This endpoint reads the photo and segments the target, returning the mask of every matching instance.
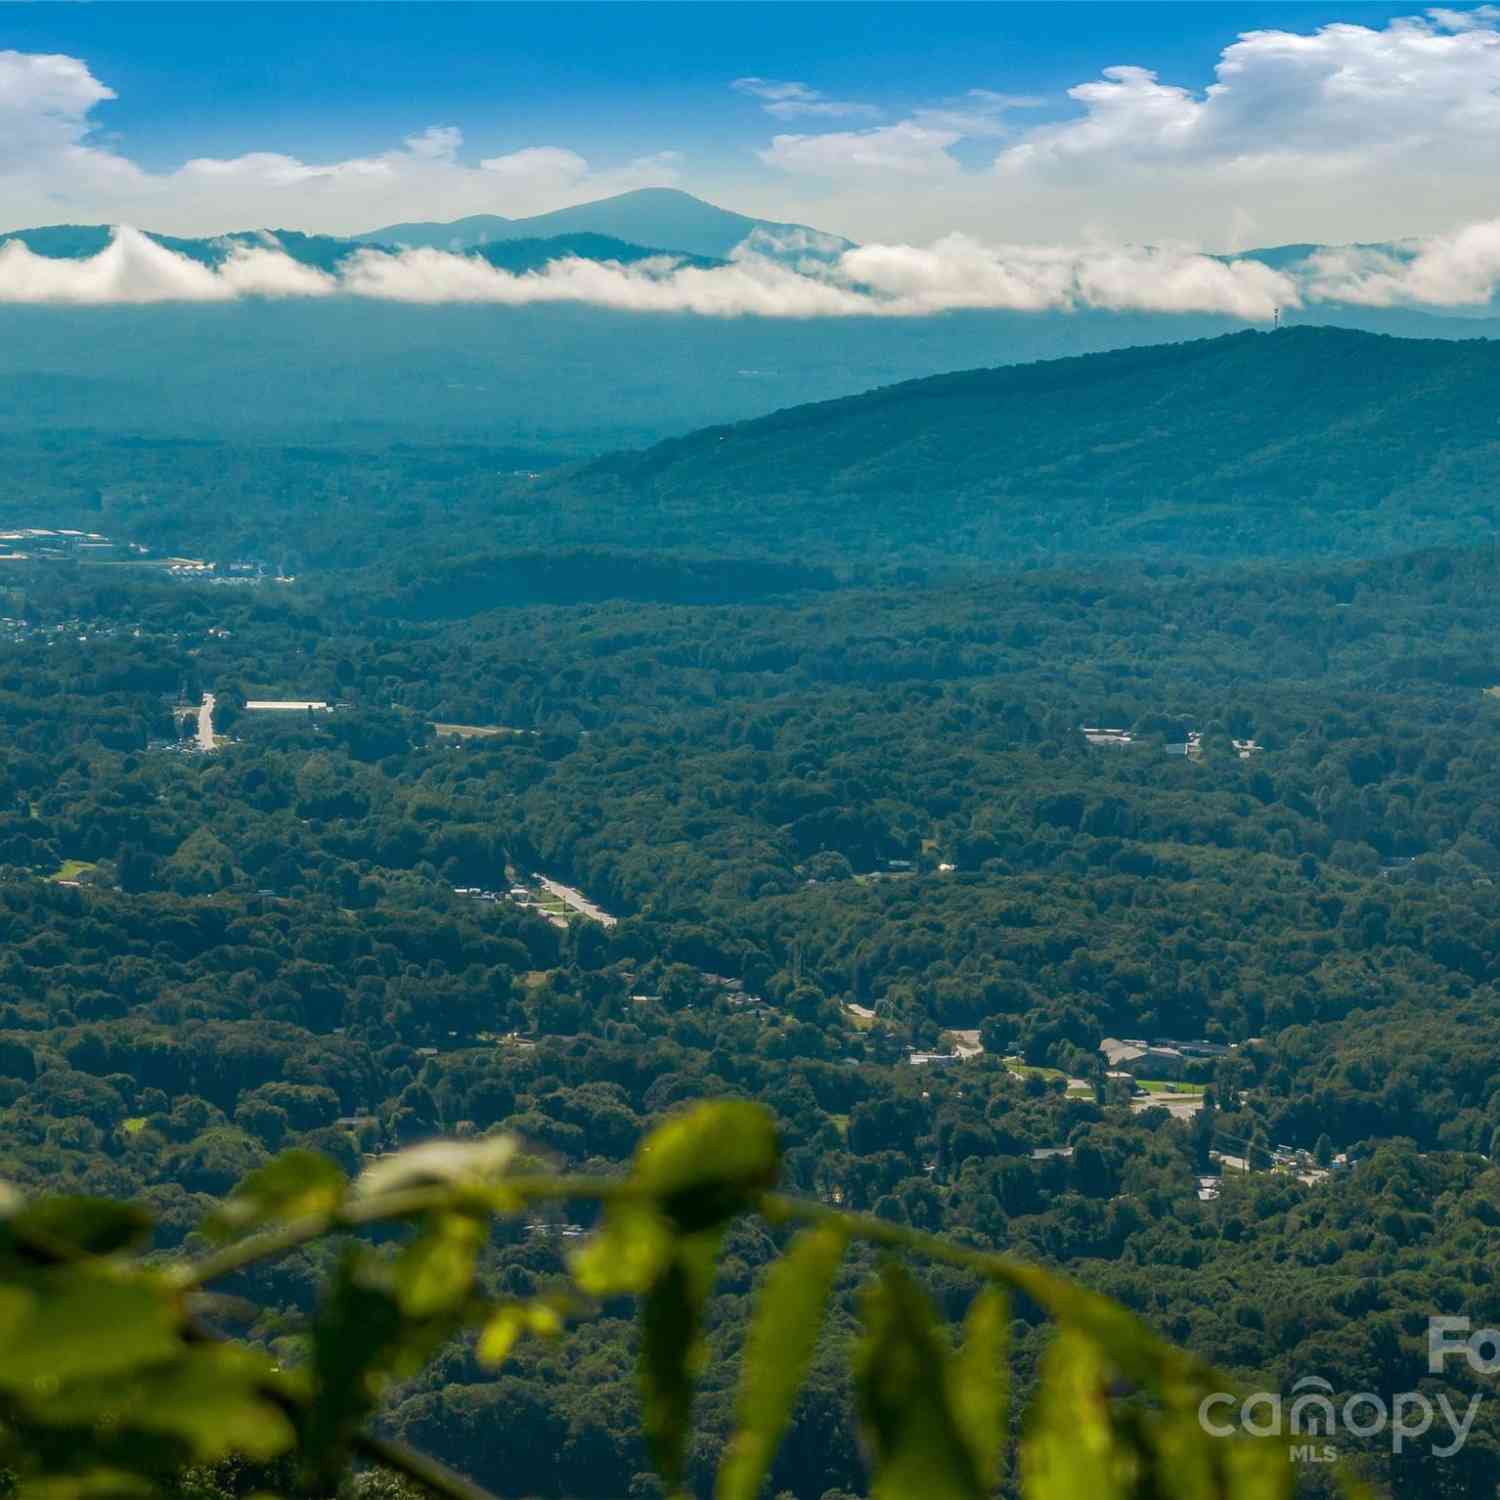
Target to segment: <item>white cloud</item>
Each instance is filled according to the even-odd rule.
[[[986,246],[963,235],[952,235],[927,248],[898,245],[869,245],[847,252],[839,265],[847,281],[893,300],[908,313],[945,311],[960,308],[1000,308],[1026,311],[1067,310],[1082,307],[1114,310],[1217,313],[1249,320],[1268,320],[1276,307],[1295,305],[1299,297],[1293,280],[1254,261],[1226,262],[1186,250],[1129,246]]]
[[[953,310],[983,308],[1038,312],[1083,307],[1217,313],[1248,319],[1267,319],[1275,305],[1295,303],[1296,290],[1289,278],[1255,263],[1226,264],[1191,252],[1120,247],[985,246],[956,235],[927,248],[876,244],[821,258],[810,254],[793,267],[748,242],[729,264],[703,270],[667,255],[628,265],[563,258],[536,272],[516,274],[497,269],[481,258],[421,248],[392,253],[370,248],[353,255],[334,276],[299,264],[270,244],[234,247],[216,269],[169,251],[133,229],[120,229],[102,253],[82,260],[54,260],[35,255],[17,241],[0,245],[0,303],[89,304],[226,301],[244,297],[322,297],[336,295],[420,304],[475,303],[510,305],[573,303],[637,312],[773,318],[920,317]]]
[[[877,116],[881,110],[869,104],[852,101],[831,99],[821,92],[802,82],[772,80],[753,76],[735,79],[730,86],[733,90],[760,100],[765,113],[782,120],[806,117],[840,118]]]
[[[960,228],[982,239],[1053,241],[1088,236],[1230,248],[1298,241],[1345,243],[1433,233],[1494,214],[1500,179],[1500,4],[1440,9],[1378,25],[1335,23],[1307,32],[1265,28],[1228,39],[1211,80],[1159,76],[1149,56],[1121,57],[1057,101],[1069,116],[1031,125],[1017,110],[1036,101],[980,91],[918,110],[877,129],[835,129],[779,135],[759,153],[763,161],[796,177],[781,194],[780,216],[796,215],[866,239],[929,236]],[[1000,139],[992,170],[974,167],[973,143]]]
[[[1094,167],[1113,172],[1122,166],[1231,168],[1252,175],[1283,161],[1324,171],[1346,169],[1352,162],[1437,148],[1443,159],[1471,155],[1478,140],[1491,152],[1500,134],[1500,32],[1479,23],[1454,31],[1417,19],[1404,19],[1379,30],[1352,24],[1331,24],[1310,35],[1278,31],[1248,32],[1222,53],[1215,82],[1200,94],[1160,82],[1155,73],[1135,65],[1106,68],[1099,80],[1068,90],[1085,111],[1080,119],[1040,129],[999,158],[1001,171],[1069,173]]]
[[[82,260],[53,259],[34,254],[17,240],[0,244],[0,303],[88,305],[231,301],[243,296],[314,296],[327,294],[337,289],[332,277],[297,263],[275,248],[237,246],[217,270],[164,248],[136,230],[121,227],[101,253]]]
[[[914,110],[908,118],[886,125],[854,130],[778,135],[759,154],[762,161],[785,172],[846,183],[854,179],[914,178],[940,185],[959,176],[962,168],[950,149],[966,139],[988,139],[1008,135],[1010,128],[1006,118],[1009,111],[1035,106],[1035,99],[974,88],[954,102]]]
[[[529,188],[538,183],[546,183],[555,190],[573,188],[588,175],[589,168],[586,159],[571,150],[552,147],[533,147],[500,156],[482,159],[479,164],[481,170],[493,174],[497,181]]]
[[[1038,101],[977,88],[881,122],[872,104],[829,97],[810,83],[747,76],[733,86],[780,120],[800,122],[766,142],[758,158],[776,171],[736,181],[735,202],[776,219],[798,219],[878,243],[939,240],[956,230],[981,243],[1170,242],[1222,248],[1305,240],[1337,244],[1436,234],[1495,217],[1500,174],[1500,8],[1499,4],[1435,9],[1380,25],[1339,23],[1308,32],[1263,28],[1228,41],[1211,80],[1159,77],[1149,56],[1124,57],[1068,92],[1071,117],[1030,124],[1020,110]],[[96,113],[114,94],[79,58],[0,51],[0,210],[6,224],[122,221],[186,235],[272,223],[337,234],[407,219],[444,219],[485,212],[522,216],[637,187],[680,183],[684,162],[670,150],[622,162],[594,162],[563,145],[543,142],[473,161],[457,126],[438,123],[387,150],[330,161],[271,151],[192,159],[171,171],[146,171],[95,131]],[[1327,268],[1367,296],[1417,297],[1429,296],[1398,255],[1391,267]],[[1449,283],[1430,261],[1422,274],[1445,296]]]
[[[292,224],[310,231],[348,233],[403,219],[456,217],[485,211],[521,217],[635,187],[673,185],[680,179],[680,158],[669,150],[616,165],[600,166],[563,147],[537,146],[467,164],[462,158],[463,134],[455,125],[435,125],[405,139],[397,148],[367,156],[315,162],[284,153],[250,152],[232,157],[195,157],[168,172],[146,172],[117,150],[96,141],[92,111],[116,95],[77,58],[0,50],[0,210],[8,227],[60,222],[134,221],[165,232],[202,235],[257,224]]]
[[[922,126],[910,120],[859,131],[777,135],[769,147],[759,153],[764,163],[791,172],[843,181],[857,175],[915,178],[931,181],[957,174],[960,165],[948,152],[963,137],[959,131]]]
[[[416,158],[450,163],[454,161],[463,141],[462,131],[457,126],[430,126],[418,135],[406,138],[404,144],[409,154]]]
[[[0,161],[8,161],[40,148],[63,150],[77,146],[88,132],[87,117],[95,105],[117,96],[92,76],[87,67],[76,59],[62,55],[30,54],[0,49]]]
[[[923,127],[954,132],[965,138],[990,138],[1008,135],[1012,131],[1007,116],[1011,111],[1038,108],[1044,101],[1034,96],[1011,95],[978,88],[968,91],[961,99],[942,105],[912,111],[911,122]]]
[[[1317,251],[1299,271],[1309,299],[1383,307],[1403,305],[1420,306],[1472,307],[1488,305],[1500,285],[1500,220],[1490,220],[1422,241],[1408,241],[1388,247],[1349,246]]]
[[[1500,19],[1500,8],[1492,4],[1484,4],[1465,11],[1439,7],[1430,7],[1426,13],[1438,25],[1446,30],[1455,32],[1493,28]]]
[[[1308,34],[1277,30],[1249,31],[1224,49],[1212,84],[1200,91],[1162,80],[1146,66],[1119,65],[1068,91],[1082,111],[1076,118],[1036,128],[997,156],[993,189],[1046,224],[1064,215],[1132,235],[1171,233],[1212,241],[1231,221],[1260,238],[1371,239],[1431,228],[1482,212],[1494,202],[1496,153],[1500,148],[1500,32],[1483,9],[1394,20],[1382,28],[1338,22]]]

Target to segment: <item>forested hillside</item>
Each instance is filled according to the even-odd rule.
[[[1375,554],[1421,543],[1464,541],[1493,527],[1500,344],[1399,340],[1328,328],[1299,328],[936,377],[698,433],[634,454],[605,459],[558,485],[555,502],[592,517],[600,504],[701,545],[744,545],[828,556],[1017,562],[1063,555],[1146,555],[1185,559]]]
[[[1405,1391],[1423,1371],[1427,1312],[1475,1305],[1492,1276],[1500,1064],[1500,707],[1496,555],[1484,547],[1367,563],[1195,573],[1152,565],[857,587],[791,573],[726,599],[712,573],[637,567],[637,598],[601,598],[597,554],[519,572],[553,600],[414,619],[408,595],[371,574],[232,590],[98,567],[15,567],[0,658],[0,1175],[32,1191],[98,1191],[149,1202],[176,1246],[216,1194],[291,1144],[324,1151],[346,1167],[433,1135],[512,1131],[560,1168],[606,1175],[673,1106],[701,1096],[754,1097],[775,1112],[790,1191],[1071,1270],[1250,1383],[1322,1376],[1341,1390]],[[607,1300],[565,1349],[524,1343],[497,1376],[461,1341],[392,1398],[380,1421],[503,1492],[561,1498],[652,1494],[634,1388],[635,1326]],[[836,1291],[831,1327],[771,1483],[805,1500],[861,1487],[843,1372],[855,1315],[853,1279]],[[1345,1445],[1399,1497],[1482,1493],[1500,1477],[1500,1427],[1486,1402],[1460,1456]],[[573,1206],[498,1230],[482,1274],[494,1296],[546,1296],[592,1218]],[[241,1284],[271,1309],[251,1330],[281,1362],[296,1365],[326,1256],[304,1251]],[[774,1238],[735,1231],[707,1324],[713,1349],[733,1351]],[[1110,1078],[1098,1048],[1106,1037],[1185,1038],[1208,1046],[1178,1080]],[[731,1424],[728,1382],[707,1377],[689,1481],[704,1493]],[[216,692],[214,751],[180,749],[174,706]],[[1021,1400],[1047,1338],[1037,1310],[1016,1304]],[[950,1318],[969,1305],[973,1280],[939,1267],[926,1280]],[[539,877],[575,887],[615,922],[568,914]],[[266,713],[245,702],[306,699],[332,710]],[[1131,743],[1090,743],[1079,726],[1115,726]],[[1307,1157],[1271,1171],[1279,1147]]]
[[[165,550],[235,552],[291,560],[293,572],[370,570],[364,584],[417,612],[438,602],[449,613],[520,599],[576,597],[580,568],[545,559],[587,554],[636,560],[597,567],[593,596],[640,597],[646,575],[656,575],[663,597],[707,597],[692,590],[714,575],[714,595],[765,593],[778,569],[812,567],[825,579],[889,581],[1048,565],[1070,559],[1150,559],[1166,566],[1376,557],[1425,546],[1466,546],[1494,534],[1495,404],[1500,395],[1500,343],[1404,341],[1331,329],[1291,329],[914,381],[592,461],[564,432],[560,407],[526,425],[525,440],[402,439],[397,429],[368,423],[343,441],[4,431],[0,401],[0,450],[13,486],[0,498],[0,522],[33,525],[41,514],[55,523],[126,536]],[[390,354],[392,372],[406,372],[414,408],[536,400],[517,384],[491,386],[480,363],[445,354],[446,383]],[[0,375],[0,395],[32,407],[75,400],[78,384],[103,402],[114,390],[106,381],[13,382]],[[661,571],[667,551],[698,581],[674,596]],[[645,388],[619,388],[627,406],[655,399]],[[541,573],[556,575],[539,596],[532,590]],[[219,309],[232,333],[240,310]]]

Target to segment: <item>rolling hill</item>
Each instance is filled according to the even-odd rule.
[[[593,536],[635,533],[708,548],[869,561],[1022,563],[1068,555],[1121,555],[1208,559],[1375,555],[1401,547],[1490,539],[1500,516],[1500,344],[1484,341],[1401,340],[1340,329],[1303,327],[940,376],[701,431],[638,453],[614,455],[550,481],[549,503],[568,509]]]

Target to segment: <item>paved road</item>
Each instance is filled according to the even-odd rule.
[[[205,692],[198,713],[197,742],[201,751],[212,752],[215,748],[212,714],[216,703],[214,694]]]

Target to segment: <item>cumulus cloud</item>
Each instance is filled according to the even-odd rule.
[[[1464,9],[1443,7],[1377,24],[1334,23],[1307,32],[1268,28],[1229,37],[1210,79],[1171,77],[1156,71],[1149,55],[1121,56],[1050,104],[1064,117],[1034,122],[1014,112],[1033,101],[978,91],[873,128],[833,128],[778,135],[760,152],[763,161],[798,178],[796,211],[865,238],[888,238],[894,212],[905,236],[963,229],[986,239],[1058,240],[1089,234],[1132,240],[1169,238],[1225,250],[1292,241],[1349,242],[1431,233],[1494,214],[1500,140],[1500,10],[1500,4]],[[989,138],[1000,142],[988,162],[976,163],[976,148]]]
[[[1343,170],[1352,162],[1437,148],[1444,159],[1479,148],[1490,156],[1500,132],[1500,34],[1493,25],[1445,12],[1451,25],[1413,18],[1395,21],[1382,30],[1346,23],[1327,25],[1311,35],[1269,30],[1246,33],[1222,53],[1214,83],[1201,93],[1161,82],[1155,73],[1139,65],[1106,68],[1099,80],[1068,90],[1083,110],[1082,118],[1039,129],[999,158],[1001,171],[1070,173],[1096,168],[1112,172],[1125,165],[1227,168],[1253,174],[1282,159],[1316,171]]]
[[[851,117],[873,117],[880,113],[879,109],[869,104],[852,101],[832,99],[803,82],[774,80],[751,76],[734,80],[730,86],[735,91],[760,100],[765,113],[782,120],[804,117],[840,118]]]
[[[1076,117],[1033,129],[997,156],[992,186],[1014,203],[1052,214],[1086,215],[1120,233],[1148,233],[1142,220],[1152,217],[1156,231],[1218,238],[1232,221],[1243,233],[1285,238],[1381,238],[1475,215],[1494,202],[1494,160],[1500,145],[1500,35],[1493,6],[1465,12],[1441,9],[1378,27],[1337,22],[1307,34],[1273,29],[1246,32],[1222,51],[1213,82],[1201,91],[1166,80],[1143,64],[1120,64],[1067,91],[1080,110]]]
[[[668,150],[617,164],[599,165],[563,147],[542,144],[470,163],[463,159],[464,134],[452,124],[435,124],[383,152],[328,161],[307,160],[291,154],[253,151],[230,157],[193,157],[171,171],[150,173],[98,138],[92,111],[116,94],[78,58],[0,50],[0,206],[9,225],[106,220],[144,222],[164,232],[201,235],[254,224],[291,223],[312,231],[347,233],[402,219],[462,216],[486,211],[523,216],[638,187],[674,185],[680,178],[680,156]]]
[[[77,146],[88,132],[87,115],[96,105],[117,95],[93,77],[84,63],[67,56],[0,50],[0,161],[13,162],[40,148],[63,151]]]

